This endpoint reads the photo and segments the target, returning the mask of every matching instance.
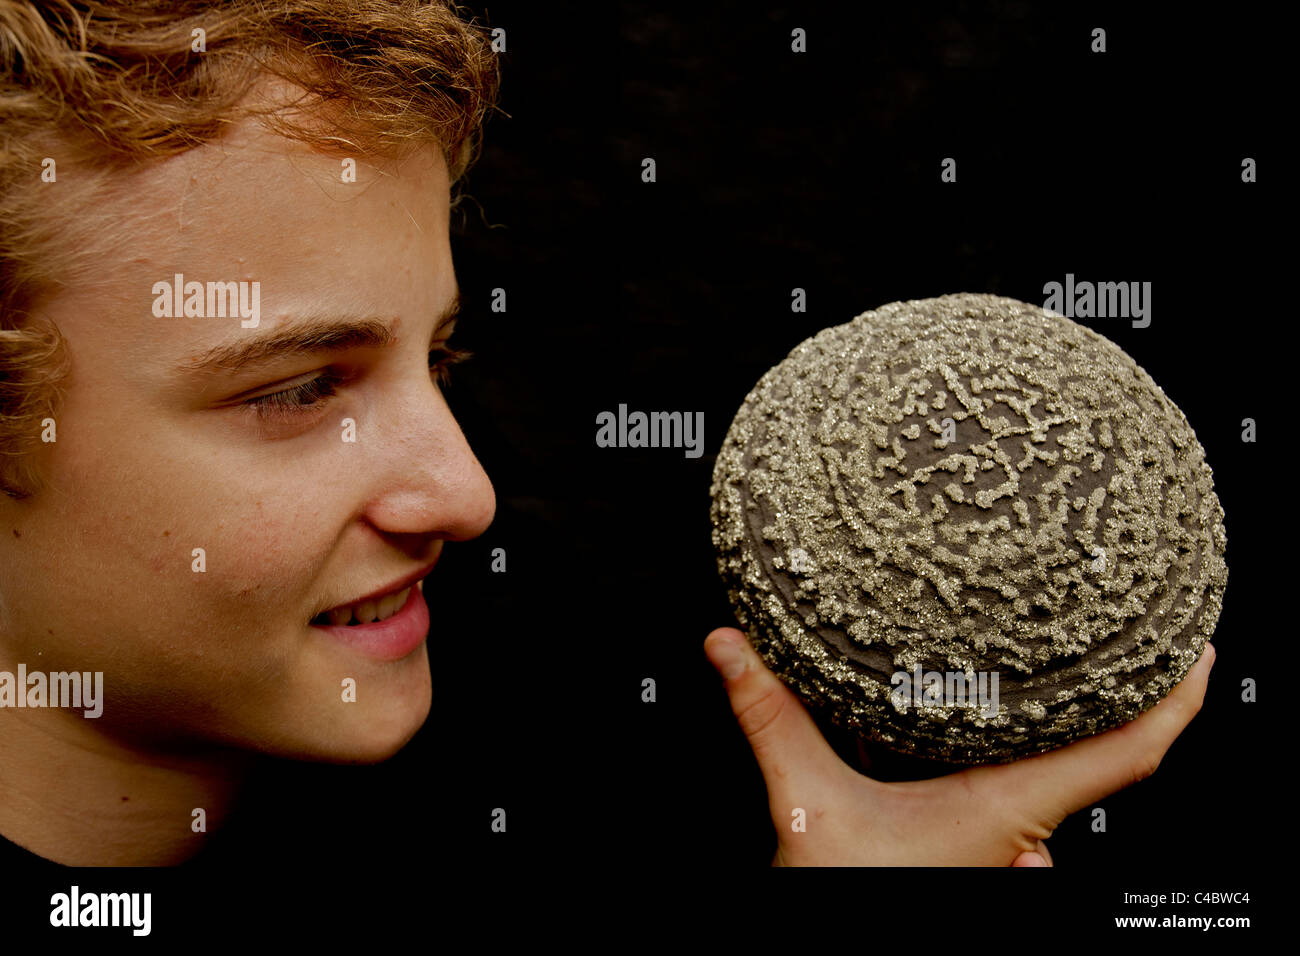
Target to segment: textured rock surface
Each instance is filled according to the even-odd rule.
[[[735,416],[716,463],[711,491],[714,545],[737,617],[768,664],[814,708],[825,707],[834,721],[900,750],[961,763],[997,762],[1052,748],[1128,721],[1156,703],[1186,674],[1213,633],[1226,581],[1224,520],[1203,450],[1182,413],[1142,369],[1113,343],[1062,316],[1002,296],[963,294],[888,304],[808,339],[761,379]],[[998,707],[897,705],[891,675],[921,671],[998,674]]]

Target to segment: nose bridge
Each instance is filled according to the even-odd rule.
[[[465,540],[478,536],[490,525],[495,513],[495,495],[490,480],[439,390],[426,379],[423,387],[403,389],[400,399],[389,405],[380,433],[384,448],[384,464],[388,477],[380,494],[370,509],[372,521],[381,529],[405,533],[430,533],[452,540]]]

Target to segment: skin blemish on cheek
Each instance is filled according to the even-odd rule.
[[[15,528],[16,529],[12,529],[14,537],[17,538],[21,538],[21,533]]]

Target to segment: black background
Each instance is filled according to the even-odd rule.
[[[241,927],[280,911],[248,879],[274,886],[273,900],[315,898],[317,926],[357,921],[344,901],[389,899],[377,924],[467,920],[462,902],[552,907],[558,921],[617,910],[642,926],[706,892],[729,898],[727,922],[766,920],[805,928],[906,910],[954,918],[980,899],[989,910],[958,937],[974,942],[994,926],[1093,932],[1119,916],[1169,913],[1122,905],[1122,891],[1251,890],[1252,905],[1181,912],[1259,916],[1279,848],[1279,749],[1288,745],[1265,669],[1294,631],[1274,609],[1281,574],[1266,542],[1285,485],[1263,472],[1285,422],[1273,412],[1292,319],[1282,308],[1281,214],[1276,22],[1239,3],[1207,20],[1144,19],[1120,5],[1071,10],[1012,2],[956,5],[720,4],[492,2],[466,8],[507,33],[502,100],[453,221],[453,252],[466,309],[455,339],[477,357],[453,371],[448,400],[496,487],[499,518],[480,540],[451,546],[429,585],[434,710],[418,738],[389,763],[367,768],[278,766],[268,776],[256,815],[237,822],[188,870],[218,879],[197,897],[170,871],[134,874],[154,894],[155,937],[216,912]],[[1184,411],[1205,448],[1226,515],[1229,577],[1205,707],[1148,781],[1106,798],[1107,832],[1092,833],[1088,810],[1069,817],[1048,843],[1057,868],[1048,875],[838,872],[797,890],[766,869],[776,845],[763,782],[701,643],[712,628],[734,623],[712,556],[708,492],[714,455],[741,400],[762,374],[811,334],[890,301],[983,291],[1043,304],[1045,282],[1151,281],[1151,325],[1139,330],[1123,319],[1080,319],[1127,351]],[[688,460],[679,449],[598,449],[595,415],[618,408],[705,412],[705,456]],[[1259,680],[1261,703],[1240,702],[1242,679]],[[1241,442],[1242,418],[1257,419],[1259,444]],[[1259,183],[1240,182],[1245,156],[1258,160]],[[1107,53],[1090,53],[1092,28],[1107,29]],[[808,312],[790,312],[792,288],[807,290]],[[957,159],[957,182],[940,182],[942,158]],[[491,549],[506,549],[507,573],[490,572]],[[807,30],[807,54],[790,52],[793,28]],[[642,158],[656,159],[657,183],[641,182]],[[507,810],[507,833],[490,830],[495,807]],[[657,681],[657,702],[641,702],[643,678]],[[492,289],[506,289],[507,312],[491,311]],[[123,884],[86,870],[82,886]]]

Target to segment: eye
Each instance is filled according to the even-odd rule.
[[[472,357],[472,353],[466,350],[450,348],[444,345],[440,345],[429,351],[429,369],[435,380],[439,386],[445,386],[449,383],[451,366],[466,361]]]
[[[319,409],[338,393],[338,387],[343,381],[343,376],[331,369],[326,369],[318,376],[288,389],[246,400],[241,404],[252,409],[260,418],[267,420],[287,420],[296,415]],[[450,348],[445,345],[438,345],[428,353],[428,365],[431,374],[439,386],[446,386],[449,382],[451,366],[467,360],[473,356],[468,350]]]
[[[242,404],[251,408],[260,416],[266,418],[282,418],[317,408],[325,404],[329,398],[337,394],[337,386],[342,380],[340,376],[331,370],[327,369],[316,377],[289,389],[247,400]]]

